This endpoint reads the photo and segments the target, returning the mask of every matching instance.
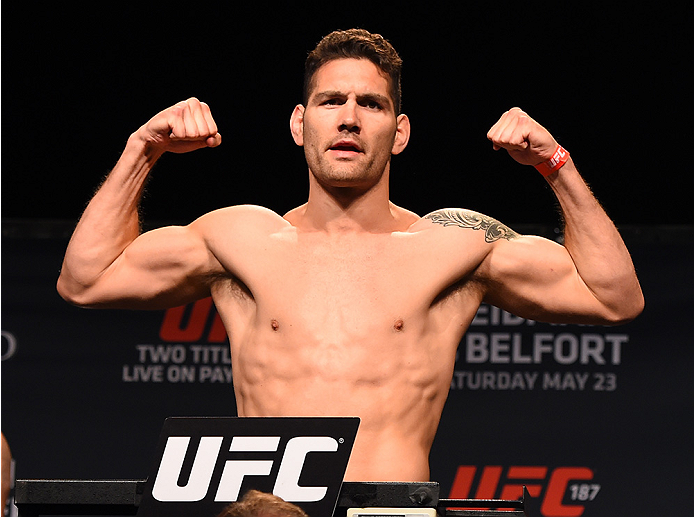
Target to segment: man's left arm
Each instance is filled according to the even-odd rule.
[[[517,239],[497,241],[480,272],[489,282],[485,300],[515,313],[524,313],[529,317],[551,321],[616,324],[634,319],[643,310],[644,300],[630,255],[618,231],[579,174],[571,158],[557,143],[549,132],[520,109],[514,108],[504,114],[488,133],[495,150],[504,149],[519,163],[538,167],[555,193],[562,209],[565,225],[563,246],[538,237],[521,237]]]

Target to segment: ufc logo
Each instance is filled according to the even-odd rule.
[[[216,490],[214,502],[230,502],[237,501],[245,476],[269,476],[276,461],[281,461],[272,492],[286,501],[297,502],[315,502],[325,498],[328,486],[299,486],[299,480],[307,455],[312,452],[337,452],[339,441],[327,436],[297,436],[289,440],[280,458],[274,459],[230,459],[225,461],[217,486],[213,486],[213,473],[219,461],[223,436],[202,436],[186,484],[181,486],[179,482],[191,438],[186,436],[169,436],[162,457],[152,490],[153,498],[161,502],[191,502],[200,501],[206,497],[210,490]],[[247,453],[277,453],[280,442],[280,436],[233,436],[228,452]]]
[[[558,164],[566,155],[566,151],[560,147],[560,148],[557,149],[555,153],[549,161],[549,165],[551,169],[552,168]]]
[[[579,517],[584,513],[586,502],[593,501],[600,491],[600,484],[592,482],[594,474],[592,470],[586,467],[558,467],[551,469],[546,466],[485,466],[479,470],[474,466],[460,465],[458,469],[451,490],[450,497],[463,499],[471,497],[478,499],[491,499],[498,497],[509,500],[519,498],[524,484],[527,488],[528,492],[532,497],[541,498],[540,512],[543,517]],[[477,481],[476,491],[471,490]]]

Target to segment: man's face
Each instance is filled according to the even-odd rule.
[[[389,91],[388,79],[373,63],[365,59],[337,59],[329,62],[321,67],[314,76],[312,90],[305,108],[292,116],[292,127],[296,143],[304,146],[307,163],[314,177],[326,187],[347,187],[368,188],[380,179],[389,165],[391,154],[400,152],[404,147],[402,135],[398,139],[400,122],[405,116],[396,117]],[[301,121],[299,127],[294,123],[297,115]]]

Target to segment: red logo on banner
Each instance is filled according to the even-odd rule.
[[[527,487],[529,494],[533,497],[542,498],[541,513],[544,517],[577,517],[582,515],[586,505],[573,503],[592,501],[600,491],[600,485],[586,482],[593,479],[593,471],[586,467],[558,467],[552,470],[545,466],[510,466],[506,469],[501,466],[485,466],[480,471],[474,466],[459,466],[451,488],[450,499],[492,499],[496,498],[512,500],[521,498],[523,484]],[[472,488],[476,480],[477,484],[474,494]]]
[[[166,310],[160,331],[160,338],[167,342],[199,342],[207,331],[206,343],[220,343],[225,341],[227,335],[221,319],[213,304],[210,296],[191,304]]]

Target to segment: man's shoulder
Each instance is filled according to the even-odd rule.
[[[501,239],[511,240],[521,236],[504,224],[494,218],[473,210],[461,208],[444,208],[433,211],[416,221],[410,228],[412,232],[435,229],[454,228],[465,230],[477,230],[482,232],[478,236],[484,236],[485,242],[490,243],[497,241]],[[477,234],[465,232],[466,236],[477,236]]]
[[[256,229],[266,228],[270,229],[274,227],[279,229],[280,227],[288,225],[287,221],[271,209],[256,205],[236,205],[211,211],[197,219],[193,224],[196,225],[216,228],[221,227],[228,229],[252,226]]]
[[[197,233],[211,246],[215,247],[220,245],[227,246],[232,242],[241,247],[261,242],[273,235],[291,228],[290,224],[278,214],[270,209],[254,205],[237,205],[211,211],[199,218],[188,226]]]

